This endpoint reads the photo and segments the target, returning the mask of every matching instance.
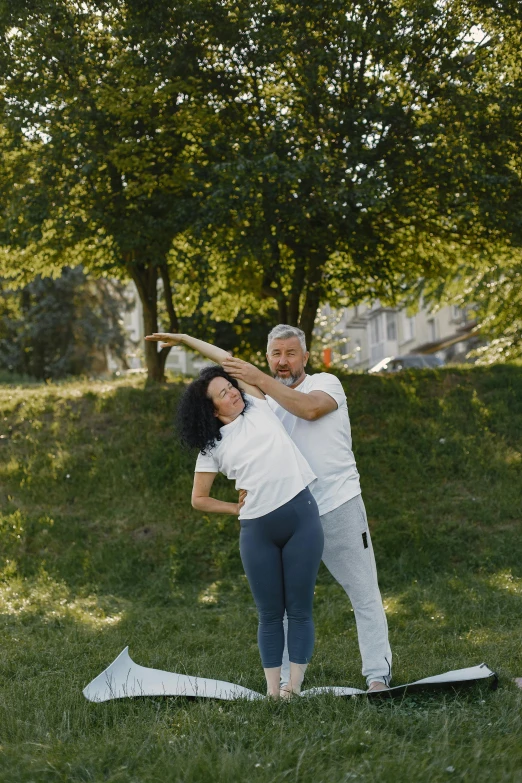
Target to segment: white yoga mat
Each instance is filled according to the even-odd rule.
[[[128,653],[128,647],[125,647],[118,657],[99,675],[87,685],[83,692],[84,696],[90,701],[101,702],[113,699],[140,696],[179,696],[231,700],[242,698],[250,700],[261,698],[261,694],[238,685],[223,681],[190,676],[141,666],[133,662]]]
[[[240,685],[218,680],[190,676],[141,666],[133,662],[128,652],[127,646],[118,657],[100,674],[89,683],[83,691],[84,696],[91,702],[102,702],[114,699],[143,696],[177,696],[226,700],[244,699],[249,700],[263,699],[263,695]],[[490,678],[493,686],[497,685],[497,675],[484,664],[477,666],[451,671],[403,685],[396,686],[386,691],[380,691],[369,694],[364,690],[348,687],[319,687],[303,691],[300,696],[313,696],[325,693],[343,697],[362,695],[367,695],[372,698],[392,697],[408,691],[463,685]]]
[[[384,691],[375,691],[370,693],[349,687],[321,687],[302,692],[301,696],[308,695],[317,695],[323,693],[330,693],[337,696],[350,696],[360,694],[364,694],[371,698],[388,698],[401,695],[407,692],[410,693],[423,690],[438,690],[454,686],[462,686],[474,683],[481,680],[491,679],[491,686],[495,689],[498,683],[498,676],[483,662],[477,666],[454,670],[408,683],[392,687]]]

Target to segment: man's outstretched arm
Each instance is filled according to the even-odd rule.
[[[306,394],[287,387],[249,363],[231,356],[227,356],[222,363],[225,370],[239,381],[254,385],[266,395],[271,397],[290,413],[306,420],[313,421],[337,409],[337,402],[328,393],[317,390]]]

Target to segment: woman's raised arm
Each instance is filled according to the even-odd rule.
[[[223,349],[206,342],[185,334],[157,333],[144,337],[148,341],[160,342],[160,347],[170,347],[181,344],[194,351],[198,352],[205,357],[218,364],[222,365],[224,359],[230,358],[231,354]],[[265,399],[265,395],[257,386],[253,386],[242,381],[238,381],[240,388],[246,393],[254,397]]]

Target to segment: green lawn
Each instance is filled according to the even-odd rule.
[[[203,516],[189,507],[194,455],[180,450],[172,426],[180,385],[174,381],[165,388],[143,388],[142,380],[54,385],[0,386],[0,612],[2,631],[0,662],[0,781],[181,782],[234,781],[335,783],[343,781],[522,781],[522,693],[512,681],[522,674],[522,365],[452,369],[376,377],[357,375],[344,377],[357,456],[389,623],[396,684],[485,661],[501,678],[496,693],[484,685],[454,693],[417,695],[386,703],[324,697],[287,703],[228,703],[163,699],[140,699],[95,705],[84,700],[81,689],[127,645],[138,664],[231,681],[263,691],[263,677],[256,644],[256,614],[239,558],[237,519]],[[341,590],[322,567],[317,587],[315,609],[317,646],[305,685],[363,685],[352,608]],[[219,479],[221,497],[235,497],[230,484]]]

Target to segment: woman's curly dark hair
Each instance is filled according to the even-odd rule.
[[[184,393],[180,401],[177,413],[177,425],[181,441],[190,447],[197,447],[203,454],[213,448],[216,442],[222,439],[220,430],[223,425],[215,415],[213,402],[207,397],[207,390],[210,383],[215,377],[223,377],[239,390],[245,404],[244,412],[249,405],[245,395],[239,387],[237,380],[230,376],[221,366],[210,366],[201,370],[199,377],[190,384]]]

